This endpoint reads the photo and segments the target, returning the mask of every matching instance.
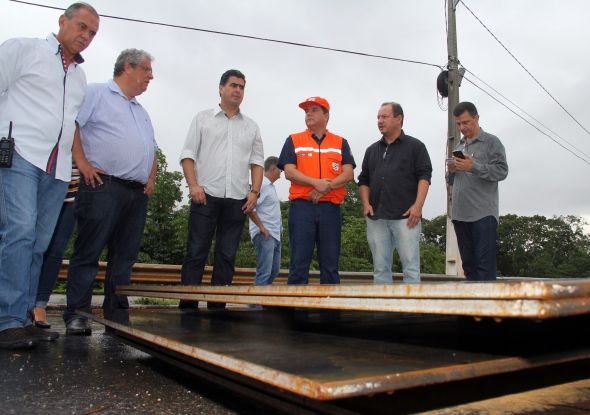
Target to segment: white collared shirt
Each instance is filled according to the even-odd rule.
[[[264,160],[263,145],[258,125],[251,119],[240,112],[230,119],[218,106],[216,109],[211,109],[200,112],[193,118],[180,156],[180,161],[187,158],[194,160],[198,184],[203,187],[206,194],[216,197],[238,199],[244,199],[249,191],[249,169],[251,164],[263,166]]]
[[[17,38],[8,40],[0,46],[0,137],[7,137],[9,122],[13,122],[12,135],[15,141],[16,150],[24,159],[44,171],[48,171],[56,163],[56,179],[69,182],[71,175],[71,151],[75,127],[75,120],[84,99],[86,87],[86,78],[83,70],[77,63],[72,62],[65,73],[59,49],[59,43],[54,35],[50,34],[46,39]],[[57,159],[51,157],[53,150],[57,145]]]

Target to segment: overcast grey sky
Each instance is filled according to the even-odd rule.
[[[405,113],[404,131],[422,140],[428,148],[434,167],[432,183],[423,213],[429,219],[446,211],[444,168],[447,115],[439,106],[435,86],[438,68],[199,32],[128,22],[102,17],[98,35],[84,54],[88,82],[103,82],[111,77],[114,61],[121,50],[131,47],[144,49],[154,55],[154,81],[139,99],[151,115],[158,141],[172,169],[179,170],[178,157],[191,119],[197,111],[217,105],[219,76],[227,69],[236,68],[246,73],[247,85],[242,110],[260,124],[266,155],[278,155],[288,134],[305,129],[303,111],[296,105],[308,96],[319,95],[328,99],[332,107],[329,130],[348,138],[358,166],[354,175],[358,175],[366,146],[380,138],[375,119],[380,102],[395,100],[403,105]],[[444,0],[295,0],[124,0],[91,1],[100,14],[125,17],[303,43],[445,65],[447,60]],[[589,130],[590,57],[588,53],[590,2],[583,0],[558,1],[554,0],[466,0],[467,5],[577,120]],[[590,221],[590,165],[570,154],[465,80],[460,91],[461,99],[474,102],[480,111],[480,126],[503,140],[511,173],[500,186],[500,212],[522,215],[581,215]],[[460,3],[457,8],[459,59],[464,66],[578,148],[576,153],[590,155],[590,137],[536,84]],[[12,37],[43,37],[56,30],[59,11],[0,0],[0,42]],[[41,4],[66,8],[72,1],[40,0]],[[287,200],[288,183],[283,179],[277,183],[280,197]]]

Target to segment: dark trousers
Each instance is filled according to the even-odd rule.
[[[342,220],[340,206],[329,202],[322,202],[315,204],[309,201],[301,199],[295,199],[290,202],[288,223],[289,227],[289,237],[291,252],[291,259],[288,280],[288,284],[308,284],[309,270],[314,248],[317,244],[317,254],[319,263],[321,284],[338,284],[340,280],[338,270],[339,263]]]
[[[55,285],[61,267],[64,254],[76,223],[74,212],[74,202],[63,203],[55,230],[48,248],[43,257],[43,263],[40,276],[36,299],[36,306],[45,308]]]
[[[103,184],[92,188],[81,181],[75,204],[75,212],[78,229],[78,234],[74,247],[74,252],[70,261],[67,284],[67,307],[63,318],[67,322],[76,316],[75,310],[90,311],[93,284],[98,270],[98,260],[105,245],[108,249],[108,263],[105,278],[105,297],[103,305],[105,309],[128,308],[127,296],[115,296],[116,286],[129,284],[132,267],[137,259],[146,219],[148,199],[141,184],[136,182],[126,183],[107,176],[102,176]]]
[[[478,281],[495,280],[497,271],[496,266],[496,246],[498,222],[494,216],[488,216],[474,222],[465,222],[453,220],[454,229],[456,234],[464,272],[467,280]]]
[[[198,204],[191,202],[189,218],[189,225],[187,247],[187,253],[182,266],[181,277],[182,284],[190,285],[201,284],[205,266],[214,236],[215,236],[215,247],[212,280],[212,285],[230,285],[233,279],[235,259],[242,233],[246,216],[241,209],[246,200],[241,200],[226,198],[220,198],[206,195],[206,205]]]

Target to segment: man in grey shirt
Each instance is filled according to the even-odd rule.
[[[498,182],[507,178],[508,168],[504,147],[497,137],[485,132],[479,125],[479,116],[475,105],[469,102],[460,102],[453,111],[458,127],[463,135],[453,157],[447,164],[448,170],[447,181],[452,187],[452,218],[465,275],[468,280],[481,281],[496,279],[496,246],[499,211]]]

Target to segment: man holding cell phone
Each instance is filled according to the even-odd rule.
[[[469,102],[461,102],[454,109],[453,114],[463,136],[451,159],[447,161],[447,181],[452,187],[452,220],[456,234],[464,272],[468,280],[483,281],[496,279],[496,247],[499,210],[498,182],[507,178],[508,170],[504,146],[497,137],[484,131],[479,125],[479,116],[475,105]]]

